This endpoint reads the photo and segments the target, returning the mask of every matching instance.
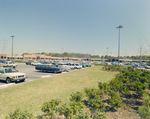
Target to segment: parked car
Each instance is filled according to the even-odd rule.
[[[83,67],[81,68],[84,68],[86,67],[86,63],[81,63],[79,64]]]
[[[145,65],[146,70],[147,69],[150,69],[150,66],[149,65]]]
[[[26,62],[26,65],[31,65],[32,62],[35,62],[35,60],[28,60],[30,61]]]
[[[145,69],[145,66],[141,66],[143,65],[139,66],[138,65],[137,69]]]
[[[74,69],[81,69],[82,67],[79,63],[75,63],[75,65]]]
[[[117,66],[118,64],[118,62],[113,62],[110,64]]]
[[[52,61],[42,61],[44,62],[40,62],[43,64],[52,64]]]
[[[4,63],[3,61],[3,65],[2,63],[3,67],[11,67],[16,68],[17,64],[13,63],[15,62],[9,61],[5,61]]]
[[[42,64],[39,62],[34,61],[36,62],[32,62],[31,65],[34,66]]]
[[[19,71],[14,68],[0,68],[0,80],[3,80],[7,82],[5,83],[10,83],[14,81],[25,81],[26,77],[27,79],[27,74],[25,73],[17,72]]]
[[[38,65],[34,68],[37,70],[39,70],[43,72],[49,72],[60,73],[64,71],[64,68],[57,65],[49,64],[40,64],[42,65]]]
[[[69,65],[68,63],[68,67],[72,70],[76,69],[74,68],[76,67],[74,63],[70,63]]]
[[[58,66],[63,67],[65,72],[69,72],[71,69],[68,65],[62,64],[58,64]]]
[[[87,67],[91,67],[91,63],[88,63],[87,61],[86,66]]]

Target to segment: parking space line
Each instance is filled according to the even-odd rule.
[[[43,78],[50,77],[50,75],[46,75],[44,76],[40,76]]]

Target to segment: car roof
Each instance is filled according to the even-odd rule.
[[[12,67],[4,67],[6,68],[0,67],[0,69],[13,69],[11,68],[16,69]]]

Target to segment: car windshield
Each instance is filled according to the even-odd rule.
[[[63,65],[58,65],[59,68],[63,68]]]
[[[5,68],[5,73],[10,73],[19,72],[14,68],[7,68],[6,70]]]
[[[9,62],[9,64],[14,64],[14,62]]]

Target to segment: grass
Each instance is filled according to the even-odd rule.
[[[8,87],[9,88],[0,89],[0,119],[2,119],[6,116],[11,112],[13,112],[17,109],[24,111],[26,110],[36,115],[42,114],[41,107],[42,106],[44,102],[49,101],[52,99],[60,99],[62,102],[67,103],[69,102],[70,94],[73,92],[79,91],[83,91],[85,87],[90,88],[98,88],[98,83],[96,82],[107,82],[116,76],[115,75],[119,72],[110,72],[102,71],[100,66],[94,66],[92,67],[67,73],[60,74],[52,77],[37,80],[29,82],[23,83]]]

